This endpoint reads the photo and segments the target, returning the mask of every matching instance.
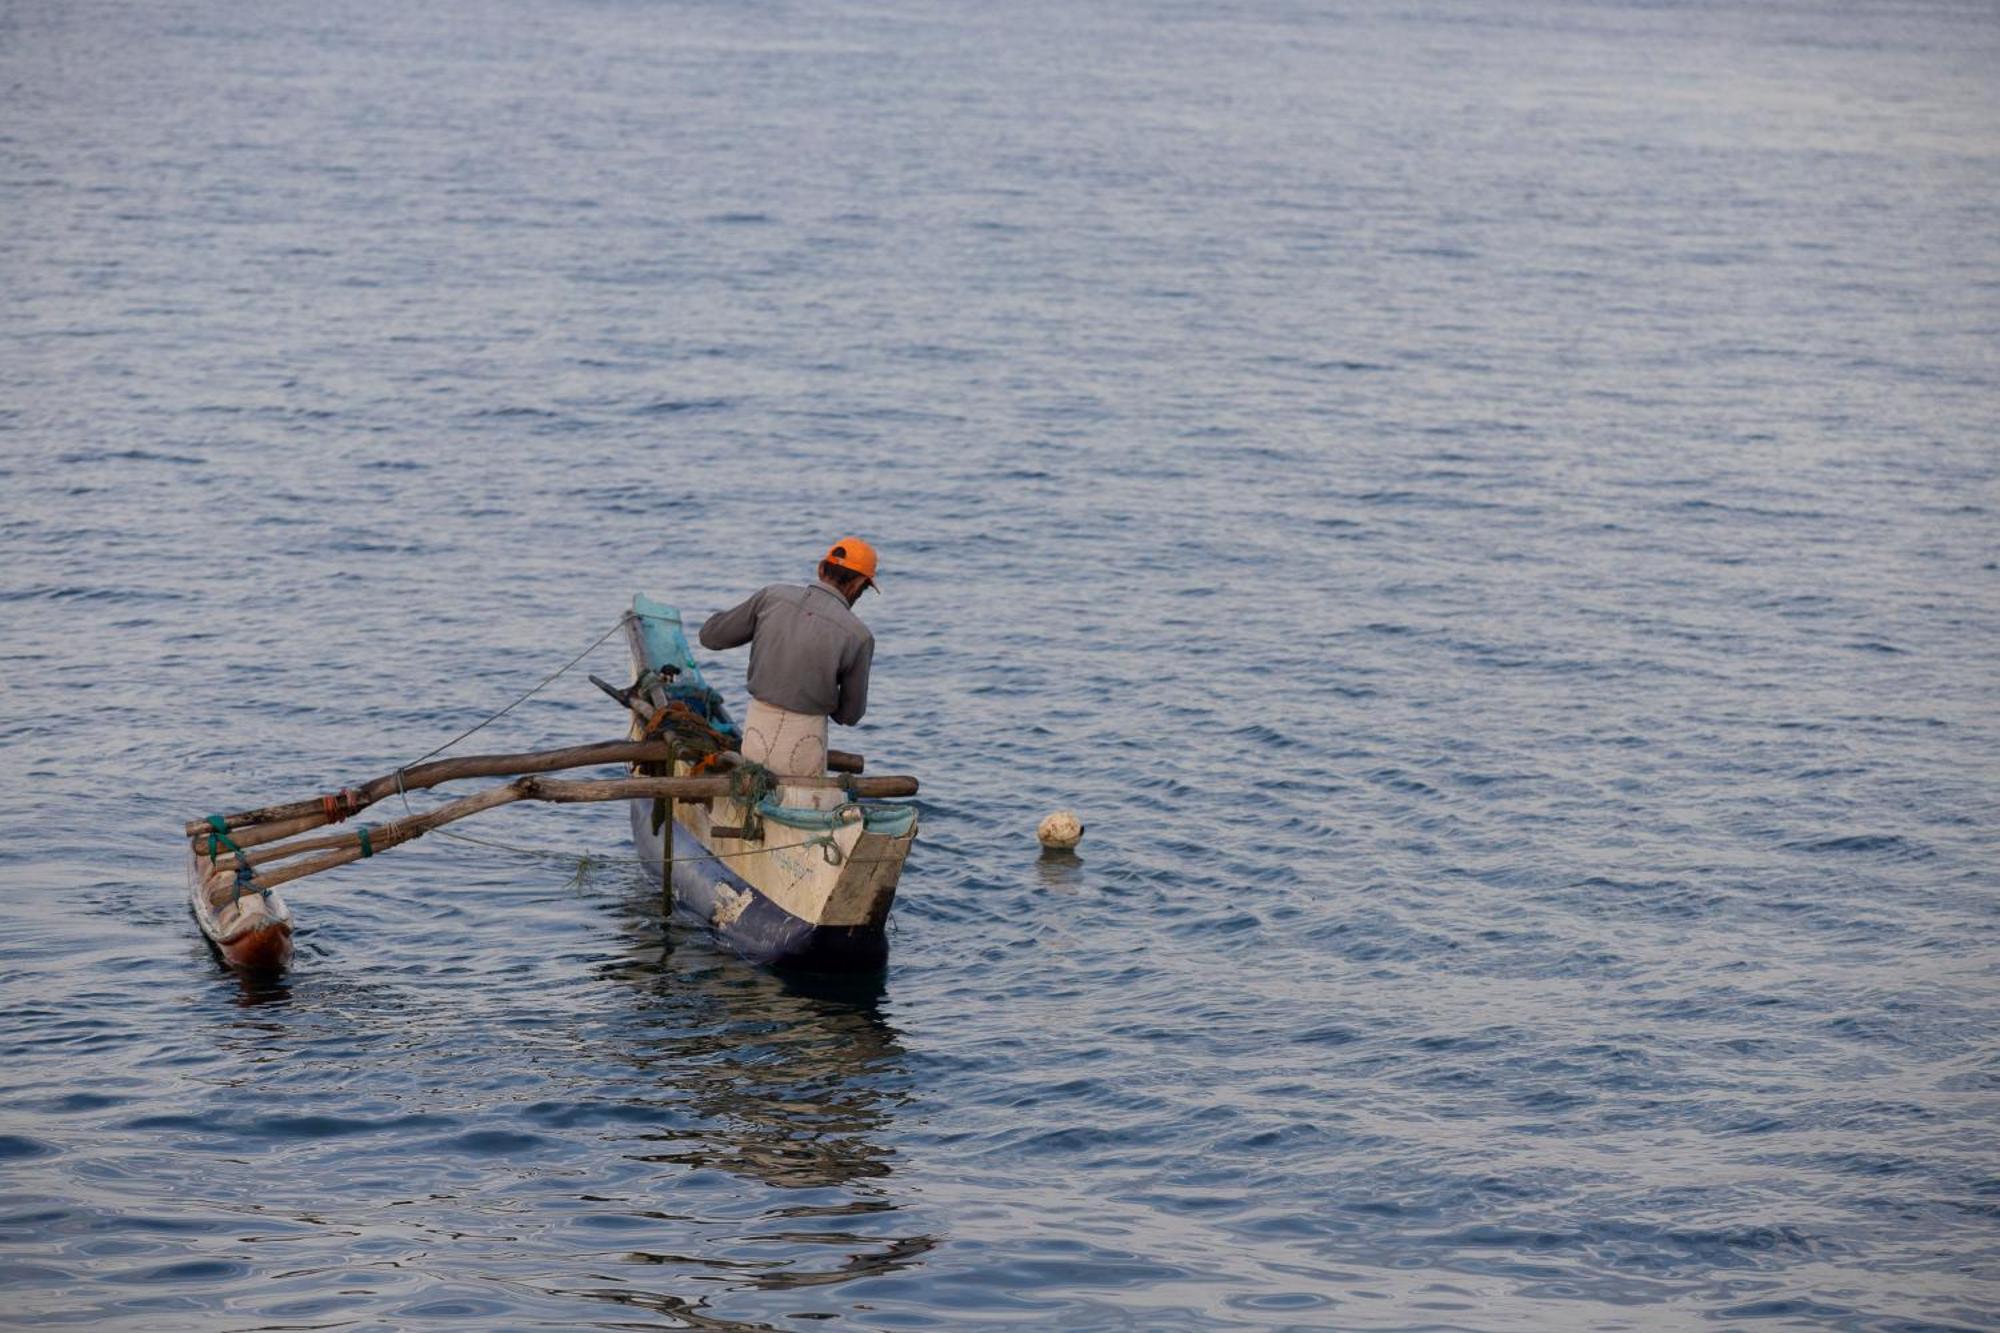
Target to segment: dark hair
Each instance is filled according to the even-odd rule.
[[[851,582],[866,583],[866,576],[858,572],[836,564],[830,560],[823,560],[820,564],[818,572],[820,578],[837,586],[844,586]]]

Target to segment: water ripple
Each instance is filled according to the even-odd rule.
[[[212,1326],[1345,1328],[1990,1327],[1997,1322],[1994,1161],[1995,607],[1990,21],[1948,0],[1896,0],[1826,15],[1770,5],[1222,6],[794,7],[469,4],[286,11],[22,1],[9,9],[0,162],[9,304],[0,472],[0,814],[0,1272],[11,1320],[117,1329]],[[217,970],[187,920],[174,830],[190,815],[330,789],[404,764],[544,678],[645,589],[702,614],[808,568],[829,533],[855,530],[885,550],[874,704],[845,746],[925,782],[887,977],[853,988],[776,979],[663,924],[616,811],[518,809],[486,832],[589,864],[431,838],[296,887],[300,961],[281,983],[247,987]],[[571,741],[623,726],[578,672],[480,735],[497,750]],[[1090,826],[1076,853],[1044,856],[1031,829],[1060,806]],[[581,669],[625,671],[614,642]]]

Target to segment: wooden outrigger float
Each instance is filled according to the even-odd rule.
[[[662,884],[672,914],[702,924],[745,956],[774,966],[833,971],[878,969],[886,958],[884,924],[916,822],[914,807],[863,804],[861,799],[915,795],[919,784],[911,777],[861,777],[859,756],[830,756],[847,773],[823,778],[773,780],[735,750],[735,727],[689,657],[676,612],[640,596],[625,623],[641,673],[631,689],[604,687],[633,712],[631,738],[554,750],[445,759],[411,766],[334,794],[187,822],[190,908],[204,935],[224,964],[251,975],[281,972],[293,955],[293,916],[276,888],[309,875],[371,857],[451,822],[522,800],[568,803],[629,801],[640,857]],[[510,781],[419,814],[312,836],[389,796],[474,777],[512,777]],[[629,764],[627,778],[579,780],[544,776],[559,770]],[[663,830],[671,819],[675,830],[670,859]]]

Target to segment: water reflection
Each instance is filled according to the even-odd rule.
[[[670,1113],[636,1136],[632,1160],[692,1171],[717,1170],[780,1193],[755,1217],[735,1223],[726,1256],[632,1250],[626,1261],[720,1278],[730,1288],[768,1292],[823,1287],[912,1268],[941,1242],[931,1233],[890,1234],[900,1206],[888,1187],[898,1154],[888,1141],[907,1078],[899,1032],[883,1012],[886,978],[806,978],[774,974],[717,952],[702,936],[671,930],[662,937],[656,896],[647,891],[623,904],[624,957],[602,969],[602,976],[633,991],[635,1007],[612,1056],[642,1073]],[[655,1310],[695,1326],[735,1327],[678,1296],[620,1290],[587,1294]]]
[[[515,1237],[487,1277],[518,1293],[523,1282],[552,1298],[621,1306],[682,1327],[763,1327],[759,1319],[829,1317],[842,1310],[840,1284],[917,1268],[942,1241],[897,1191],[897,1122],[912,1079],[883,976],[818,980],[775,975],[717,951],[697,932],[663,934],[656,891],[601,882],[564,912],[596,912],[587,932],[518,969],[482,935],[474,947],[443,948],[434,933],[397,924],[398,940],[423,939],[426,948],[383,947],[368,970],[325,960],[287,980],[253,985],[223,972],[202,1045],[223,1057],[173,1128],[211,1146],[252,1150],[282,1140],[292,1164],[307,1163],[317,1203],[280,1189],[299,1218],[318,1218],[331,1197],[342,1211],[402,1219],[377,1238],[412,1264],[493,1225],[493,1194],[465,1189],[471,1179],[547,1219],[534,1241]],[[533,918],[497,923],[517,941]],[[366,1097],[350,1092],[355,1068],[365,1070]]]
[[[288,980],[281,976],[276,978],[255,976],[233,972],[216,959],[216,966],[226,972],[237,987],[233,1002],[239,1008],[252,1009],[270,1005],[286,1005],[292,998],[292,990]]]
[[[639,1006],[614,1055],[645,1073],[681,1109],[695,1111],[694,1124],[642,1135],[661,1148],[642,1159],[724,1170],[778,1188],[833,1188],[888,1176],[894,1152],[879,1140],[902,1096],[896,1087],[902,1075],[900,1036],[882,1012],[883,978],[823,982],[775,975],[672,934],[662,943],[657,916],[635,903],[638,920],[627,919],[629,952],[605,974],[637,992]]]
[[[751,1322],[719,1317],[705,1312],[706,1301],[692,1301],[666,1293],[647,1292],[620,1288],[578,1288],[563,1294],[644,1310],[669,1320],[669,1327],[724,1331],[728,1333],[764,1333],[782,1326],[765,1322]]]
[[[1043,890],[1072,895],[1078,891],[1083,872],[1083,858],[1073,850],[1045,848],[1040,852],[1036,865],[1037,878]]]

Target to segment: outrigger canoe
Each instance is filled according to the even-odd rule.
[[[859,756],[838,756],[843,775],[777,778],[742,757],[738,728],[691,658],[676,610],[641,596],[624,620],[638,676],[630,689],[597,682],[631,712],[631,738],[541,751],[437,759],[411,765],[338,792],[187,822],[190,910],[221,961],[246,974],[276,974],[292,957],[293,918],[277,886],[377,855],[451,822],[522,800],[562,803],[629,801],[635,841],[675,917],[706,927],[743,956],[775,967],[834,972],[874,971],[887,960],[886,922],[917,822],[915,807],[862,799],[916,794],[912,776],[859,777]],[[388,797],[478,777],[511,777],[512,781],[387,821],[331,830]],[[549,773],[627,763],[627,777],[568,781]]]
[[[849,779],[832,774],[813,778],[785,777],[737,784],[730,796],[712,801],[633,800],[630,810],[634,842],[643,865],[660,881],[676,920],[704,927],[741,956],[776,968],[820,972],[857,972],[881,969],[887,961],[887,923],[905,860],[918,831],[914,805],[858,800]],[[637,679],[627,696],[634,710],[633,739],[661,734],[639,715],[648,704],[655,712],[700,725],[713,749],[732,750],[740,738],[740,728],[694,662],[677,609],[641,595],[636,597],[626,626]],[[703,770],[708,756],[691,754],[665,765],[634,764],[634,774],[690,775]]]

